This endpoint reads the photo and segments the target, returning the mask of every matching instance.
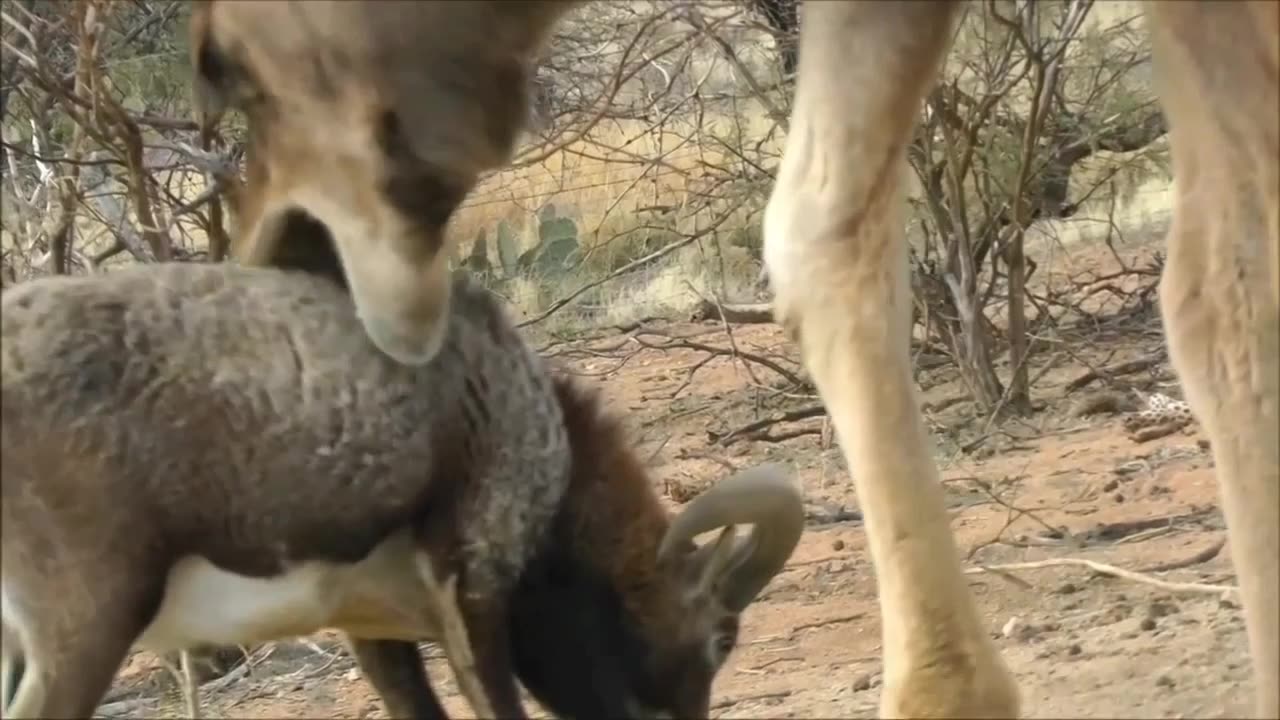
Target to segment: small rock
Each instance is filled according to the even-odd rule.
[[[1082,652],[1082,647],[1077,643],[1073,643],[1067,647],[1066,651],[1069,656],[1079,656]]]
[[[1121,493],[1116,492],[1112,499],[1117,503],[1123,503],[1125,500],[1125,496]]]
[[[1139,629],[1146,631],[1151,631],[1155,629],[1157,624],[1154,618],[1150,617],[1146,617],[1141,620],[1139,624]]]
[[[1103,624],[1111,624],[1120,622],[1132,616],[1133,614],[1133,609],[1130,605],[1123,603],[1117,603],[1106,609]]]
[[[861,672],[855,674],[852,683],[852,690],[855,692],[860,692],[865,691],[871,688],[871,677],[869,673]]]
[[[845,547],[845,543],[843,539],[837,539],[832,542],[832,549],[836,551],[842,551]]]
[[[1159,618],[1179,612],[1179,608],[1171,602],[1163,600],[1155,600],[1150,603],[1147,608],[1147,616],[1151,618]]]
[[[350,668],[345,675],[345,679],[350,682],[353,682],[359,679],[360,675],[358,668]]]
[[[1063,595],[1073,594],[1079,591],[1079,587],[1073,583],[1067,582],[1062,584],[1055,589],[1055,593]]]
[[[1174,680],[1167,674],[1162,674],[1156,677],[1156,686],[1172,688],[1175,684]]]
[[[1104,492],[1113,492],[1118,488],[1119,484],[1118,480],[1113,479],[1108,482],[1102,488]]]
[[[1005,638],[1012,638],[1020,629],[1022,624],[1017,615],[1009,619],[1002,628],[1001,633]]]

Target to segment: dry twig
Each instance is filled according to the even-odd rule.
[[[1079,558],[1053,558],[1044,560],[990,565],[980,565],[966,569],[964,574],[997,573],[1019,570],[1044,569],[1054,567],[1085,567],[1100,575],[1120,578],[1139,583],[1151,585],[1171,592],[1186,593],[1217,594],[1238,593],[1238,587],[1231,585],[1179,582],[1166,581],[1146,574],[1095,561]]]
[[[709,432],[710,440],[723,446],[727,446],[745,437],[754,437],[755,433],[777,424],[824,416],[826,412],[825,406],[819,404],[777,414],[765,419],[755,421],[721,435]],[[820,429],[809,432],[800,434],[815,434],[820,433]]]

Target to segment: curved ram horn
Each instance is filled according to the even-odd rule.
[[[752,524],[756,526],[750,536],[732,545],[732,558],[716,557],[728,550],[729,543],[716,542],[717,552],[705,553],[707,561],[725,569],[718,583],[722,600],[728,608],[736,612],[743,610],[781,569],[797,544],[803,529],[804,517],[801,496],[785,467],[779,464],[766,464],[745,470],[714,485],[691,502],[672,522],[659,548],[659,558],[665,557],[677,546],[704,532],[741,524]]]

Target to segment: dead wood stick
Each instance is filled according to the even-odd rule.
[[[1183,559],[1159,563],[1141,568],[1139,572],[1162,572],[1179,569],[1207,562],[1217,556],[1225,545],[1226,541],[1224,537],[1217,542],[1201,551]]]
[[[722,320],[729,323],[738,324],[764,324],[774,322],[772,307],[772,303],[717,303],[704,298],[690,315],[691,321],[712,320]]]
[[[976,574],[988,572],[998,573],[1006,571],[1040,569],[1065,566],[1086,567],[1099,574],[1121,578],[1158,587],[1172,592],[1213,594],[1238,593],[1238,587],[1229,585],[1177,582],[1166,581],[1146,574],[1125,569],[1111,565],[1081,558],[1056,558],[1044,560],[994,565],[976,566],[965,570],[965,574]]]
[[[758,693],[732,698],[728,698],[718,701],[712,705],[712,709],[721,709],[729,707],[745,702],[757,700],[783,698],[789,696],[791,691],[787,690]]]
[[[722,445],[727,445],[740,436],[749,433],[756,432],[777,424],[823,416],[826,412],[825,405],[818,404],[778,414],[761,420],[752,422],[721,435],[709,433],[711,440]]]
[[[1064,389],[1069,393],[1082,388],[1097,380],[1113,376],[1130,374],[1156,366],[1163,359],[1156,357],[1147,357],[1115,364],[1104,368],[1092,369],[1068,382]]]

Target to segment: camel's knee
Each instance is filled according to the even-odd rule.
[[[1183,384],[1187,398],[1200,420],[1214,433],[1222,423],[1251,422],[1276,422],[1280,379],[1280,310],[1271,293],[1272,270],[1263,266],[1248,248],[1262,249],[1266,231],[1260,223],[1218,228],[1197,218],[1179,218],[1169,236],[1170,254],[1160,285],[1161,308],[1171,360]]]
[[[906,143],[925,93],[935,77],[958,8],[952,3],[866,3],[816,3],[807,7],[793,113],[784,156],[764,218],[764,260],[775,294],[775,311],[794,333],[814,317],[885,309],[884,302],[897,303],[904,314],[908,309],[901,293],[907,276],[901,202]],[[866,332],[879,335],[883,314],[870,313]],[[887,314],[889,326],[906,322],[891,310]],[[856,317],[847,326],[862,327]]]
[[[877,326],[885,322],[905,323],[909,306],[903,192],[906,157],[890,145],[873,147],[862,143],[818,143],[802,139],[789,141],[779,178],[764,211],[763,226],[764,261],[783,321],[807,307],[818,313],[825,309]],[[832,128],[827,134],[814,130],[810,135],[838,138],[841,133]],[[897,306],[899,313],[888,312],[887,302]],[[910,118],[900,119],[909,126]]]

